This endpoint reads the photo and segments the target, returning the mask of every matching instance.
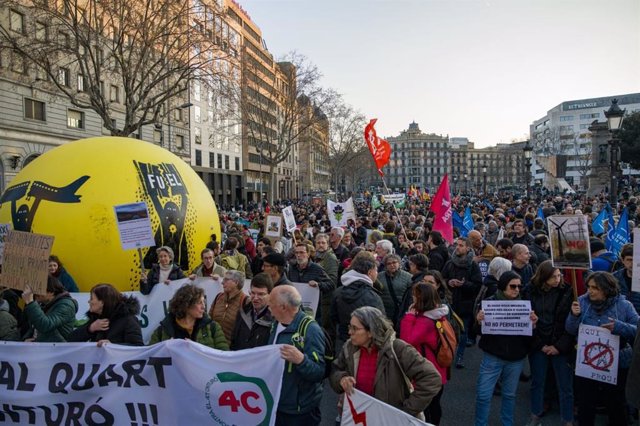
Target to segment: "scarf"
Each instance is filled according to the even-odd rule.
[[[602,301],[596,302],[589,300],[592,309],[599,315],[600,315],[607,310],[614,304],[616,303],[618,297],[614,297],[610,297]]]
[[[160,264],[159,265],[159,283],[163,283],[168,279],[170,274],[173,267],[172,263],[165,267]]]
[[[521,298],[519,293],[518,296],[516,298],[512,299],[507,298],[503,291],[499,289],[498,288],[495,294],[495,300],[520,300]]]
[[[460,256],[456,254],[454,254],[451,258],[452,261],[454,265],[460,268],[469,268],[471,264],[472,261],[473,263],[473,250],[469,250],[466,255]]]

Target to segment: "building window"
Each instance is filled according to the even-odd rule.
[[[14,10],[10,10],[10,29],[13,31],[23,34],[24,32],[24,15]]]
[[[213,168],[215,165],[215,154],[210,152],[209,155],[209,167]]]
[[[200,144],[202,143],[201,128],[197,127],[194,128],[195,144],[201,145]]]
[[[222,156],[221,154],[217,154],[217,168],[222,169],[223,167]]]
[[[181,108],[178,108],[174,109],[174,116],[175,120],[180,121],[182,121],[183,113]]]
[[[40,41],[47,41],[48,37],[47,25],[44,23],[40,22],[36,22],[35,25],[35,35],[37,40]]]
[[[118,86],[114,85],[110,85],[110,101],[113,102],[119,102],[119,93]]]
[[[84,92],[86,91],[84,77],[82,74],[78,74],[77,77],[77,81],[78,91],[80,92]]]
[[[69,70],[66,68],[60,68],[58,71],[58,82],[60,85],[68,87],[70,85],[69,76]]]
[[[30,119],[41,121],[45,121],[45,103],[33,99],[25,98],[24,101],[24,114],[25,118]]]
[[[202,166],[202,153],[201,151],[196,149],[195,152],[195,165],[198,166]]]
[[[229,166],[230,159],[228,155],[225,155],[225,169],[229,170],[230,167]]]
[[[181,135],[175,135],[175,144],[176,148],[181,149],[184,147],[184,137]]]
[[[201,109],[199,106],[195,106],[194,109],[194,119],[196,123],[200,123],[201,121]]]
[[[61,46],[66,48],[70,48],[71,46],[70,36],[66,33],[61,31],[58,34],[58,41]]]
[[[572,116],[560,116],[560,120],[561,122],[572,121],[574,117]]]
[[[153,134],[153,140],[154,144],[161,145],[162,143],[162,130],[158,129],[154,129]]]
[[[79,111],[69,109],[67,112],[67,124],[69,128],[84,129],[85,127],[84,117],[84,113]]]
[[[240,159],[239,157],[235,157],[235,170],[239,170],[238,171],[241,169],[240,166]]]

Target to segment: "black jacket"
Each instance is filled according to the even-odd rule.
[[[89,332],[89,327],[95,320],[103,318],[95,313],[87,312],[88,322],[82,326],[74,330],[66,341],[71,342],[84,342],[89,341],[96,342],[100,340],[107,339],[112,343],[136,346],[144,346],[140,325],[136,316],[140,311],[140,305],[137,299],[133,296],[124,296],[123,300],[117,304],[113,312],[109,318],[109,329],[105,331],[101,331],[94,333]]]
[[[429,251],[428,257],[429,259],[429,269],[436,270],[441,272],[449,258],[449,254],[446,247],[443,245],[439,245]]]
[[[350,322],[351,314],[355,309],[364,306],[369,306],[377,308],[384,314],[385,312],[384,306],[380,296],[369,282],[355,278],[358,275],[363,275],[353,271],[349,271],[343,275],[342,280],[343,285],[334,292],[334,296],[331,307],[331,316],[333,323],[338,325],[338,336],[346,341],[348,338],[348,326]]]
[[[160,268],[159,264],[153,264],[149,273],[146,281],[140,281],[140,292],[145,295],[149,295],[153,287],[158,283],[160,274]],[[170,272],[168,278],[170,280],[176,280],[181,279],[186,277],[181,269],[178,265],[173,264]]]
[[[538,317],[538,321],[533,332],[532,350],[539,350],[546,345],[552,345],[556,347],[561,354],[566,354],[572,351],[574,344],[574,337],[566,331],[565,326],[566,319],[570,312],[573,299],[573,291],[571,285],[565,285],[562,287],[551,288],[547,291],[543,291],[540,287],[529,285],[524,288],[522,296],[523,300],[530,300],[532,309]]]
[[[266,345],[268,342],[273,322],[271,313],[268,307],[264,309],[262,313],[256,318],[254,312],[253,306],[249,298],[247,298],[243,307],[239,310],[230,343],[231,350],[236,350],[247,349]]]
[[[297,283],[307,283],[312,280],[317,282],[322,293],[332,291],[335,287],[335,283],[332,282],[328,275],[320,265],[310,260],[309,261],[306,268],[300,269],[297,263],[292,264],[289,270],[288,277],[289,281]]]
[[[479,346],[483,351],[506,361],[517,361],[525,358],[530,351],[532,340],[531,336],[513,335],[503,335],[483,334],[479,342]],[[495,296],[492,296],[484,300],[496,300]]]
[[[464,284],[460,287],[450,287],[452,294],[452,309],[459,315],[471,315],[473,311],[473,306],[477,295],[482,285],[482,275],[478,265],[472,261],[467,266],[461,267],[455,264],[453,260],[449,260],[443,269],[442,274],[448,286],[448,280],[453,279],[464,280]]]

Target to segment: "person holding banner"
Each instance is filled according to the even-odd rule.
[[[25,336],[25,340],[39,342],[65,342],[73,330],[75,322],[75,317],[78,310],[78,302],[71,297],[62,284],[50,273],[47,278],[46,294],[35,296],[38,302],[34,302],[34,294],[30,287],[26,286],[22,294],[22,298],[25,303],[24,314],[29,326],[29,330]]]
[[[186,284],[178,289],[169,303],[169,312],[152,334],[149,344],[152,345],[168,339],[187,339],[215,349],[224,350],[229,350],[229,345],[219,324],[212,320],[205,314],[206,308],[204,290],[191,284]]]
[[[145,295],[150,294],[153,287],[158,283],[163,283],[167,285],[174,280],[185,278],[185,275],[179,266],[173,263],[174,257],[174,253],[172,248],[167,246],[160,246],[156,251],[158,259],[158,263],[152,265],[150,272],[147,274],[143,272],[141,274],[140,287],[140,292]]]
[[[564,425],[573,425],[573,373],[569,365],[572,352],[575,342],[575,338],[565,331],[565,321],[570,312],[573,299],[572,287],[563,283],[563,275],[559,268],[554,267],[551,260],[546,260],[539,265],[529,285],[524,288],[523,299],[530,300],[532,309],[539,318],[533,333],[532,350],[529,355],[530,370],[532,379],[531,384],[531,419],[529,425],[534,426],[541,424],[540,419],[544,413],[544,396],[545,382],[548,366],[552,366],[559,396],[561,417]]]
[[[402,340],[396,338],[392,324],[379,309],[369,306],[362,306],[352,312],[348,328],[350,337],[333,363],[333,371],[330,377],[330,383],[335,392],[351,394],[354,388],[415,417],[422,417],[423,412],[442,388],[442,379],[435,367],[412,346]]]
[[[606,408],[610,425],[626,425],[625,389],[628,370],[630,366],[632,357],[632,344],[635,338],[639,317],[633,306],[620,292],[617,280],[611,273],[599,271],[593,273],[586,278],[587,293],[579,297],[571,306],[571,314],[567,317],[565,325],[567,331],[571,334],[577,336],[581,324],[601,327],[607,329],[614,335],[620,336],[620,346],[619,353],[612,355],[618,358],[618,368],[616,384],[607,383],[578,376],[575,377],[576,404],[578,409],[577,418],[580,426],[586,426],[593,425],[598,404],[604,404]]]
[[[67,340],[71,342],[96,342],[99,347],[107,343],[114,343],[135,346],[144,346],[140,324],[136,316],[140,313],[140,305],[138,299],[133,296],[127,296],[122,294],[110,284],[98,284],[91,289],[89,303],[88,322],[73,331]]]
[[[268,307],[268,299],[273,287],[273,282],[270,276],[266,272],[262,272],[255,275],[251,280],[249,298],[246,298],[244,304],[238,313],[235,324],[230,343],[231,350],[239,350],[252,348],[266,345],[270,335],[273,319],[270,311]]]
[[[189,277],[190,280],[193,280],[199,277],[209,277],[215,280],[219,280],[226,273],[226,269],[220,265],[215,262],[215,255],[213,249],[205,248],[201,253],[201,257],[202,263],[194,269]]]
[[[531,343],[531,337],[523,335],[482,334],[479,345],[483,352],[477,384],[475,422],[475,426],[486,426],[488,423],[491,401],[496,384],[501,378],[501,391],[502,403],[500,417],[502,426],[512,426],[515,406],[515,399],[518,382],[524,365],[524,361],[530,351]],[[506,271],[499,277],[497,293],[486,300],[508,301],[520,299],[520,291],[522,284],[520,276],[512,271]],[[480,325],[484,319],[484,310],[479,310],[475,318]],[[537,320],[536,314],[532,311],[529,318],[535,327]]]

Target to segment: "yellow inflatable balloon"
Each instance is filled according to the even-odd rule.
[[[206,245],[211,234],[220,235],[220,227],[215,203],[203,182],[186,162],[163,148],[136,139],[113,137],[98,137],[67,143],[43,154],[32,162],[17,175],[0,198],[0,223],[12,223],[13,229],[55,236],[52,253],[57,255],[82,291],[89,291],[92,286],[101,282],[111,283],[121,291],[139,290],[140,262],[148,269],[156,260],[155,248],[164,245],[172,247],[175,255],[174,261],[187,273],[200,263],[200,252]],[[123,251],[113,206],[145,201],[149,212],[156,247],[142,249],[142,260],[136,249]]]

